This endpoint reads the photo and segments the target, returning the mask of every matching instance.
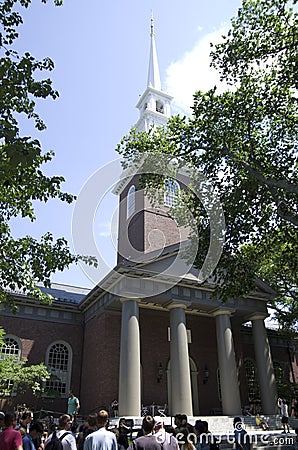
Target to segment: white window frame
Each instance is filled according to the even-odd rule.
[[[71,346],[67,342],[62,340],[58,340],[51,343],[48,347],[46,353],[46,359],[45,363],[51,373],[58,378],[64,387],[63,391],[58,389],[57,389],[60,394],[60,398],[67,398],[69,393],[71,377],[72,367],[72,358],[73,352]],[[51,349],[56,345],[59,346],[59,345],[64,346],[67,350],[67,362],[66,369],[60,369],[51,367],[49,363]],[[55,386],[55,381],[47,380],[44,385],[45,389],[47,389],[47,387],[51,382],[53,385],[53,389]],[[52,397],[46,392],[42,395],[45,397]],[[57,379],[57,387],[59,387],[59,382]]]
[[[16,362],[18,362],[21,360],[22,354],[22,345],[21,341],[17,336],[10,334],[6,334],[4,337],[4,346],[6,345],[5,343],[7,339],[10,339],[15,341],[16,343],[18,348]],[[15,352],[11,353],[5,353],[5,355],[4,357],[2,352],[1,350],[0,355],[0,360],[2,360],[6,357],[5,356],[15,356],[16,354]]]
[[[135,194],[136,190],[135,185],[131,185],[128,191],[127,198],[127,220],[135,211]]]
[[[245,358],[244,361],[244,365],[245,373],[247,384],[247,392],[249,401],[254,401],[260,398],[260,391],[258,379],[257,370],[255,362],[252,358]],[[253,374],[253,377],[250,377],[250,373],[249,375],[248,370],[249,368]],[[250,368],[247,367],[247,364],[250,364]],[[254,398],[251,397],[253,396]]]
[[[172,179],[166,179],[165,182],[164,205],[170,208],[174,207],[178,196],[180,192],[180,186],[178,182],[176,180]]]
[[[7,346],[6,341],[7,340],[9,339],[15,342],[16,344],[17,351],[12,352],[12,353],[8,352],[2,353],[4,352],[0,351],[0,361],[2,361],[7,357],[15,357],[14,362],[17,363],[21,361],[22,355],[22,345],[21,341],[17,336],[10,334],[6,334],[3,339],[4,343],[1,347]],[[5,396],[14,396],[15,394],[16,393],[10,391],[13,386],[13,382],[12,381],[8,381],[8,391],[3,391],[0,395]]]

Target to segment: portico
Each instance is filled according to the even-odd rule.
[[[269,295],[260,289],[246,299],[234,299],[224,305],[211,297],[211,285],[207,283],[201,286],[194,283],[193,277],[196,271],[193,267],[191,276],[187,274],[183,280],[177,280],[177,285],[156,296],[145,296],[147,292],[161,291],[162,282],[165,289],[167,285],[164,281],[152,282],[152,273],[158,273],[158,261],[142,266],[142,279],[139,278],[138,264],[135,273],[132,263],[128,275],[120,282],[119,291],[125,291],[128,297],[120,299],[122,311],[119,384],[119,407],[120,415],[139,416],[142,402],[141,385],[142,342],[140,338],[141,330],[139,319],[140,309],[163,311],[168,316],[169,330],[164,329],[162,334],[169,334],[167,363],[169,370],[166,386],[167,390],[167,401],[170,414],[184,413],[190,416],[199,414],[201,400],[198,385],[198,374],[197,370],[195,384],[190,367],[189,334],[193,334],[193,330],[188,328],[188,321],[195,318],[199,324],[200,318],[207,318],[213,322],[216,330],[216,352],[218,375],[214,389],[219,385],[221,396],[220,402],[223,415],[234,415],[241,414],[242,406],[246,403],[246,399],[241,399],[239,385],[239,360],[236,356],[232,320],[244,323],[251,319],[254,344],[254,353],[257,367],[262,405],[262,411],[267,414],[275,414],[276,387],[269,343],[264,322],[267,315],[265,298]],[[191,345],[197,347],[206,346],[206,342],[196,342],[192,341]],[[195,360],[194,364],[198,367],[202,367],[205,361]],[[195,402],[193,396],[198,398],[198,404],[194,407]],[[135,289],[140,281],[141,290]],[[131,292],[128,286],[131,282]],[[154,358],[154,352],[149,356]]]

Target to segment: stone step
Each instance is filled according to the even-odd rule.
[[[208,416],[192,417],[188,417],[188,422],[194,425],[196,420],[200,419],[208,422],[210,431],[215,432],[229,433],[229,434],[233,433],[233,422],[234,416],[219,416]],[[281,417],[280,415],[262,415],[268,424],[270,430],[282,430]],[[255,431],[262,429],[256,425],[255,420],[255,416],[240,416],[243,422],[245,429]],[[164,421],[165,425],[174,426],[174,418],[167,416],[154,416]],[[130,419],[134,422],[134,427],[140,427],[143,419],[143,417],[133,417],[129,418],[127,415],[126,419]],[[290,417],[289,422],[290,428],[293,429],[298,428],[298,419]],[[117,426],[118,424],[119,418],[111,418],[110,421],[111,426]]]
[[[293,449],[296,441],[295,428],[298,428],[298,419],[293,418],[289,418],[289,422],[291,433],[287,434],[282,433],[281,415],[262,415],[269,425],[269,431],[264,431],[255,424],[255,416],[240,416],[243,422],[244,427],[253,440],[254,444],[254,448],[259,447],[263,450],[284,450]],[[198,417],[188,417],[188,422],[193,425],[199,419],[207,421],[211,432],[220,442],[220,449],[222,450],[234,448],[234,431],[233,422],[234,416],[202,416]],[[143,417],[127,417],[125,418],[133,420],[135,435],[137,430],[141,428]],[[160,419],[164,422],[165,426],[174,426],[174,417],[167,417],[155,416],[156,419]],[[110,426],[118,426],[119,418],[112,418],[110,421]]]

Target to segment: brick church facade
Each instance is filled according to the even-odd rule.
[[[258,401],[264,414],[274,414],[276,410],[278,377],[291,381],[297,372],[296,355],[285,340],[275,331],[265,327],[265,320],[268,315],[267,303],[276,293],[261,280],[256,279],[254,291],[244,298],[231,299],[223,305],[211,295],[215,287],[210,279],[198,284],[199,271],[193,266],[181,276],[170,272],[180,250],[181,237],[186,237],[169,215],[168,199],[158,208],[152,206],[142,191],[138,191],[138,175],[132,175],[120,180],[114,191],[119,197],[119,233],[118,262],[116,268],[91,290],[55,284],[45,291],[51,293],[54,299],[51,305],[41,304],[19,293],[14,293],[18,311],[15,316],[4,305],[1,310],[0,325],[6,330],[4,353],[27,358],[29,364],[45,362],[55,377],[46,383],[47,393],[37,400],[28,394],[11,398],[13,405],[25,402],[36,410],[43,409],[62,413],[66,411],[69,388],[80,398],[82,414],[86,415],[103,407],[109,409],[113,400],[119,399],[119,415],[140,416],[142,405],[167,405],[168,414],[185,413],[191,417],[219,413],[227,415],[241,414],[243,407]],[[137,129],[148,131],[151,125],[164,125],[170,115],[170,103],[172,98],[161,89],[152,24],[148,80],[147,87],[137,105],[141,116],[136,125]],[[152,257],[161,246],[164,250],[156,257]],[[150,240],[157,229],[160,233]]]

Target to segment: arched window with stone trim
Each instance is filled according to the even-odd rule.
[[[248,398],[249,401],[253,401],[259,399],[260,397],[260,392],[255,363],[251,358],[245,358],[244,363],[245,371],[247,384]]]
[[[6,358],[7,357],[13,357],[16,362],[18,362],[21,360],[22,352],[22,346],[21,342],[19,338],[13,335],[5,335],[4,339],[4,343],[1,347],[0,356],[0,360],[2,360]]]
[[[54,396],[58,394],[62,397],[67,397],[69,392],[71,375],[72,363],[72,350],[69,344],[63,341],[56,341],[49,346],[47,350],[46,357],[46,365],[51,373],[51,378],[45,382],[45,396]]]
[[[2,361],[6,358],[12,358],[13,362],[17,363],[21,360],[22,354],[22,346],[21,342],[19,338],[13,335],[5,335],[4,339],[4,343],[0,346],[0,361]],[[7,379],[4,384],[2,382],[2,389],[0,395],[5,396],[10,396],[12,391],[13,385],[13,381]],[[5,389],[7,385],[7,390]]]
[[[165,206],[169,207],[173,207],[175,204],[177,200],[180,191],[180,187],[179,183],[175,180],[171,179],[167,179],[166,181],[165,179],[165,187],[164,202]]]
[[[127,196],[127,218],[129,218],[135,211],[135,193],[136,189],[134,185],[132,185],[129,189]]]

